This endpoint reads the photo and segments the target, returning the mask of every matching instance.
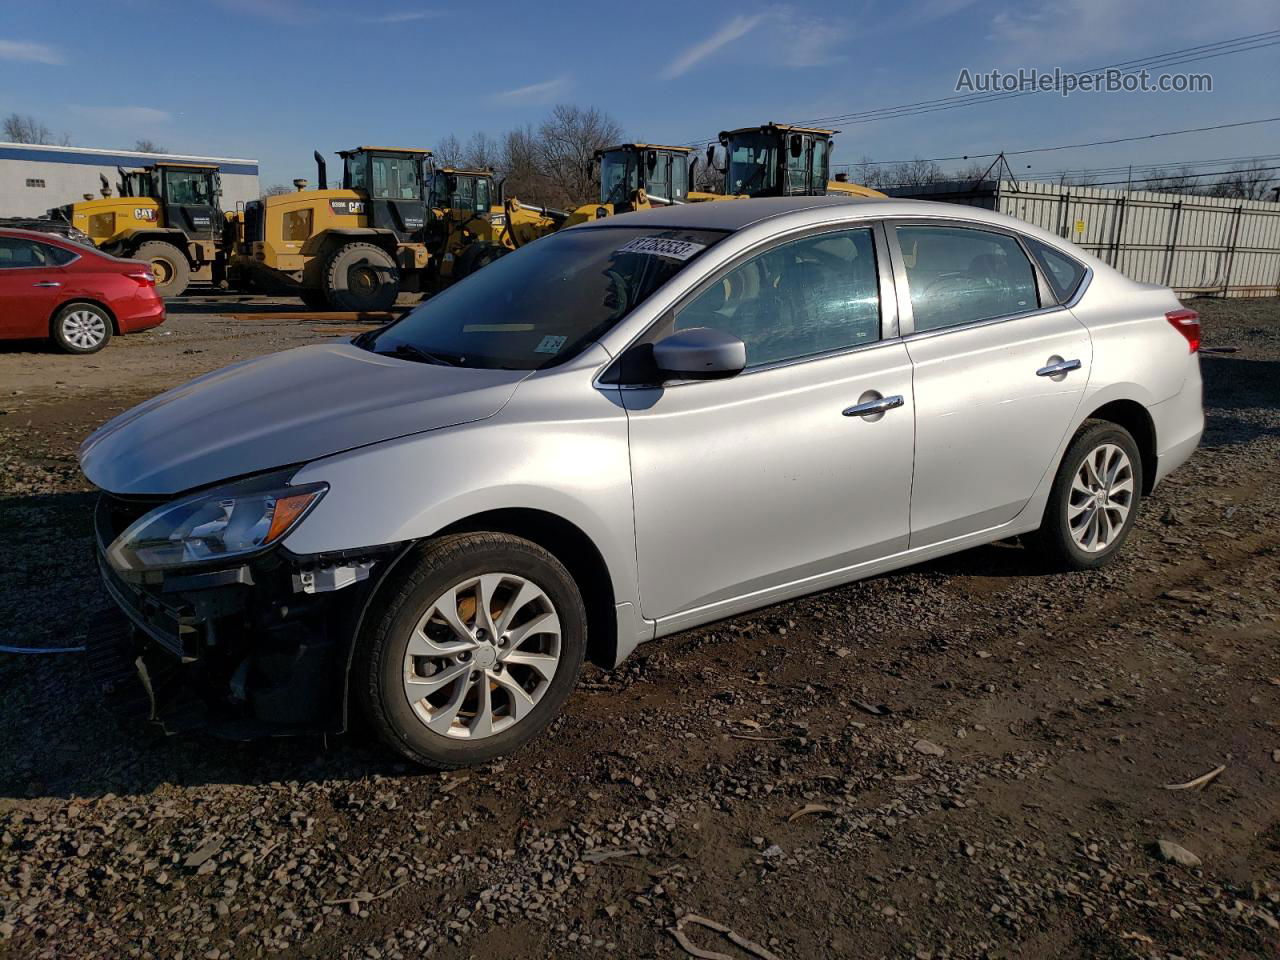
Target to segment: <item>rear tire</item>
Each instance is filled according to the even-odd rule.
[[[1143,469],[1140,451],[1131,434],[1119,425],[1104,421],[1089,421],[1082,426],[1068,446],[1055,477],[1040,529],[1028,539],[1053,567],[1070,570],[1099,569],[1113,560],[1130,534],[1141,502]]]
[[[394,305],[399,291],[400,276],[395,260],[383,249],[370,243],[356,242],[344,245],[333,252],[326,262],[324,272],[324,291],[330,304],[336,309],[360,312],[387,311]]]
[[[147,262],[156,278],[156,290],[160,296],[167,299],[179,296],[189,287],[190,267],[185,253],[173,244],[165,241],[148,241],[138,245],[131,258]]]
[[[551,723],[576,685],[586,649],[587,625],[583,600],[570,574],[553,555],[530,541],[499,532],[450,535],[424,544],[382,588],[370,609],[356,648],[351,690],[380,738],[403,756],[430,768],[447,769],[481,763],[515,751]]]
[[[54,317],[52,324],[52,337],[56,345],[65,352],[73,354],[91,354],[100,350],[111,340],[113,325],[111,317],[102,307],[88,303],[71,303],[61,308]]]

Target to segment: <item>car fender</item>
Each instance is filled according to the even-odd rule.
[[[327,482],[330,489],[307,518],[283,543],[293,553],[311,555],[421,540],[484,512],[512,509],[541,511],[571,523],[588,537],[606,563],[616,603],[638,602],[635,546],[626,414],[614,390],[596,390],[588,368],[609,358],[599,346],[587,352],[593,359],[523,381],[502,411],[485,420],[378,443],[308,463],[294,477],[292,483]]]

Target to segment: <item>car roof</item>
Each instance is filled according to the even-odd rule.
[[[692,202],[640,211],[592,221],[575,229],[601,228],[624,223],[629,226],[737,231],[758,223],[810,212],[817,215],[848,212],[849,219],[895,216],[921,216],[946,214],[952,217],[986,213],[972,208],[958,209],[956,205],[922,201],[841,196],[805,196]]]
[[[45,241],[52,240],[57,241],[57,245],[75,242],[70,241],[64,236],[56,233],[27,229],[0,227],[0,236],[11,238]],[[78,248],[84,245],[74,244]]]

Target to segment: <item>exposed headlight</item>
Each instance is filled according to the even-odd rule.
[[[279,486],[257,490],[242,484],[194,495],[157,508],[130,525],[107,549],[107,559],[117,571],[157,570],[218,561],[255,553],[284,537],[310,511],[328,489],[328,484],[319,483],[294,486]]]

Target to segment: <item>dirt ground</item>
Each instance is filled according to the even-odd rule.
[[[685,919],[681,935],[706,958],[1277,958],[1280,944],[1280,300],[1199,302],[1208,344],[1239,346],[1238,354],[1204,357],[1209,424],[1202,449],[1147,502],[1122,560],[1100,573],[1046,574],[1018,544],[994,545],[657,641],[612,673],[589,669],[562,719],[515,758],[451,776],[416,773],[360,734],[240,745],[194,736],[164,739],[104,716],[91,672],[79,655],[0,656],[0,957],[306,957],[395,958],[690,957],[670,930],[688,913],[728,926],[739,941]],[[0,346],[0,642],[32,646],[81,645],[108,608],[91,559],[90,493],[73,459],[77,443],[103,420],[164,388],[233,360],[363,329],[350,318],[308,318],[286,302],[191,298],[174,306],[169,323],[86,358],[61,357],[33,344]],[[1224,766],[1203,789],[1167,789]]]

